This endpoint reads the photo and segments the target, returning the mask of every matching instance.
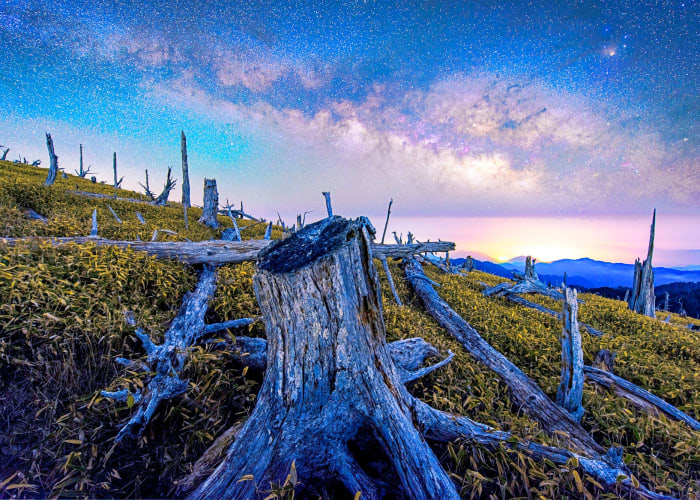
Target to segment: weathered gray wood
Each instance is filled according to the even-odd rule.
[[[112,207],[108,204],[107,205],[107,206],[109,210],[115,219],[119,224],[122,224],[122,221],[118,216]]]
[[[218,210],[218,195],[216,181],[215,179],[204,179],[204,185],[203,210],[202,215],[199,221],[212,228],[217,229],[219,226],[217,218]]]
[[[462,439],[492,448],[504,446],[522,451],[538,460],[548,460],[559,465],[566,465],[573,457],[578,461],[580,468],[610,490],[614,490],[619,485],[639,498],[652,499],[670,499],[670,497],[653,492],[642,486],[635,488],[629,477],[629,473],[622,464],[622,448],[611,448],[602,459],[592,459],[561,448],[546,446],[531,442],[521,442],[510,433],[496,430],[484,424],[473,421],[467,417],[459,417],[435,409],[413,397],[413,410],[417,424],[426,439],[439,442],[447,442]]]
[[[236,219],[233,214],[231,210],[231,206],[227,202],[227,209],[228,215],[232,222],[233,227],[225,230],[222,236],[222,240],[235,241],[242,241],[240,231]]]
[[[139,221],[143,226],[144,224],[145,226],[146,222],[144,218],[140,212],[136,211],[136,216]]]
[[[525,278],[529,280],[535,281],[539,281],[539,278],[535,270],[535,265],[536,259],[534,259],[530,256],[527,255],[525,265]]]
[[[328,217],[329,218],[333,217],[333,214],[331,202],[331,196],[330,192],[324,192],[322,193],[325,199]]]
[[[628,303],[629,309],[644,315],[655,318],[654,272],[652,266],[652,260],[654,247],[655,227],[656,210],[654,210],[652,222],[650,230],[650,236],[647,257],[642,264],[639,259],[636,260],[632,290]]]
[[[612,373],[614,368],[614,361],[616,357],[617,353],[605,349],[601,349],[596,355],[593,362],[593,367],[601,369]]]
[[[83,146],[84,145],[80,144],[80,151],[79,170],[75,170],[77,176],[84,178],[89,174],[91,173],[90,169],[92,168],[89,165],[87,169],[84,169],[83,152]]]
[[[45,186],[51,186],[55,181],[58,171],[58,156],[55,154],[53,141],[50,134],[46,132],[46,142],[50,161],[50,165],[45,182]]]
[[[540,423],[547,432],[561,431],[568,434],[568,440],[574,448],[588,454],[594,458],[600,458],[602,449],[588,433],[564,410],[557,405],[543,392],[541,388],[507,358],[484,340],[475,329],[455,312],[437,293],[429,282],[417,277],[425,274],[416,259],[405,259],[405,273],[415,293],[422,301],[428,313],[476,359],[494,372],[509,388],[513,402],[523,409],[528,415]]]
[[[98,232],[97,213],[97,209],[94,209],[92,215],[92,223],[91,227],[90,238],[97,238],[98,236]],[[93,241],[92,239],[88,239],[88,241]]]
[[[383,231],[382,236],[380,243],[384,244],[386,232],[388,227],[389,220],[391,212],[391,207],[393,203],[393,197],[389,202],[385,224]]]
[[[271,238],[272,224],[273,226],[272,222],[270,222],[267,227],[264,237],[264,240],[270,240]]]
[[[465,263],[465,267],[468,273],[474,270],[474,262],[472,257],[470,256],[468,256]]]
[[[395,284],[386,258],[385,256],[381,256],[380,260],[382,264],[384,272],[394,299],[397,305],[401,306],[403,305],[399,296],[396,290]]]
[[[589,366],[585,366],[584,370],[587,381],[595,383],[612,390],[615,394],[628,400],[636,407],[648,413],[655,414],[658,412],[662,412],[672,419],[684,422],[694,430],[700,431],[700,423],[696,420],[672,405],[642,388],[630,382],[607,371]]]
[[[670,295],[668,291],[665,291],[664,307],[664,311],[669,311],[669,301]],[[668,317],[669,319],[670,317],[670,313]]]
[[[71,194],[90,198],[107,199],[115,199],[112,195],[108,195],[104,194],[73,190],[67,190],[67,192]],[[136,203],[151,204],[150,202],[143,200],[132,198],[117,197],[116,200],[120,201],[124,201],[132,203]]]
[[[218,240],[211,240],[195,242],[186,241],[182,242],[154,242],[113,240],[98,238],[74,237],[30,237],[28,238],[0,238],[0,241],[11,246],[23,242],[46,242],[56,246],[67,244],[81,244],[88,243],[100,246],[113,246],[146,252],[157,257],[174,259],[190,264],[200,264],[219,265],[229,263],[238,263],[256,260],[260,251],[273,243],[268,240],[246,240],[239,242],[233,242]],[[378,258],[383,256],[397,258],[416,255],[425,251],[441,251],[454,247],[454,243],[448,242],[434,242],[409,245],[372,245],[372,253]]]
[[[580,331],[577,318],[578,306],[576,290],[566,287],[562,318],[562,330],[561,341],[562,361],[560,382],[557,393],[556,402],[569,413],[574,421],[579,423],[585,411],[582,405],[582,400],[584,380],[583,371],[583,354]]]
[[[114,197],[116,200],[117,196],[117,191],[121,186],[124,177],[118,180],[117,167],[117,155],[115,151],[113,154],[113,163],[114,185]]]
[[[161,206],[165,206],[168,200],[169,194],[174,188],[176,184],[175,180],[171,179],[171,167],[168,167],[166,181],[163,189],[160,195],[154,199],[153,204]]]
[[[190,200],[190,187],[188,165],[187,143],[186,138],[184,131],[181,131],[181,146],[182,168],[182,204],[185,209],[191,207]]]
[[[145,169],[145,180],[146,184],[144,185],[140,183],[139,183],[144,190],[145,194],[151,201],[152,202],[156,199],[155,194],[150,190],[149,179],[148,171],[149,170]]]
[[[25,214],[29,219],[38,221],[44,223],[44,224],[48,223],[48,219],[32,209],[26,209],[24,212]]]
[[[225,460],[190,497],[194,499],[263,498],[270,483],[283,483],[294,461],[298,479],[296,495],[303,498],[313,495],[325,498],[352,497],[359,491],[363,498],[378,499],[386,494],[409,499],[458,499],[457,491],[430,448],[414,427],[409,404],[410,398],[391,359],[386,342],[377,272],[373,265],[368,234],[363,221],[349,221],[334,216],[310,225],[263,251],[254,280],[254,288],[265,324],[268,338],[267,368],[255,408],[236,438]],[[367,473],[374,470],[367,457],[383,464],[381,476]]]
[[[10,149],[8,146],[4,151],[2,155],[2,157],[0,157],[0,161],[1,160],[5,161],[10,150]]]
[[[131,417],[118,433],[116,442],[140,436],[161,402],[185,392],[187,388],[187,382],[179,377],[188,354],[188,350],[205,332],[206,326],[204,322],[209,300],[213,297],[216,287],[216,272],[213,268],[205,267],[201,273],[195,291],[186,295],[179,311],[164,336],[164,343],[158,346],[152,342],[147,333],[137,327],[135,334],[140,339],[147,354],[148,371],[156,373],[145,386],[143,391],[132,395],[134,402]],[[130,396],[127,390],[113,392],[101,391],[105,397],[124,400]],[[126,313],[127,320],[132,326],[136,326],[133,316]]]

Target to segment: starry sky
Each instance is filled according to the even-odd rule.
[[[335,212],[348,216],[367,215],[381,228],[389,198],[394,198],[391,231],[457,241],[459,253],[503,259],[531,253],[543,260],[583,257],[629,262],[645,252],[651,209],[658,208],[657,264],[700,265],[700,157],[698,149],[700,14],[696,1],[592,1],[352,2],[96,1],[0,1],[0,39],[3,67],[0,73],[0,144],[11,147],[10,159],[19,154],[48,163],[43,134],[51,131],[62,166],[71,171],[77,167],[79,143],[100,179],[111,179],[111,153],[116,150],[125,186],[136,189],[146,167],[153,182],[162,182],[168,164],[179,174],[179,131],[188,135],[193,201],[200,202],[202,178],[216,177],[221,200],[243,201],[248,212],[274,219],[278,211],[290,223],[296,214],[311,210],[310,219],[321,218],[325,211],[321,191],[331,190]]]

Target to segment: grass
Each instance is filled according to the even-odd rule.
[[[157,342],[178,310],[183,294],[195,288],[195,270],[180,263],[160,260],[126,249],[71,245],[58,248],[32,243],[10,247],[0,243],[0,440],[0,497],[159,497],[175,495],[175,482],[185,477],[201,454],[225,429],[245,419],[254,406],[260,379],[232,362],[226,351],[200,346],[193,348],[183,375],[191,383],[188,392],[162,405],[141,439],[133,447],[113,447],[113,438],[132,412],[126,405],[101,398],[100,389],[139,388],[144,376],[122,368],[114,358],[143,359],[145,354],[121,312],[131,310]],[[178,234],[161,238],[201,240],[219,236],[219,232],[196,222],[200,210],[191,208],[189,229],[185,230],[181,207],[173,203],[166,207],[76,196],[70,190],[113,193],[113,188],[70,176],[49,188],[43,186],[46,170],[0,161],[0,236],[53,235],[88,235],[92,210],[97,207],[100,236],[123,239],[150,239],[153,229],[171,229]],[[673,318],[670,325],[631,313],[622,302],[584,294],[579,318],[606,333],[601,339],[584,334],[584,352],[588,363],[601,347],[618,352],[615,372],[700,418],[700,334],[684,328],[685,319]],[[444,353],[451,350],[457,354],[451,364],[410,385],[411,392],[432,405],[542,443],[558,444],[557,436],[547,436],[538,425],[513,406],[504,383],[476,362],[426,313],[410,291],[397,262],[389,262],[404,307],[396,306],[380,269],[388,341],[420,335]],[[626,462],[637,479],[656,490],[684,498],[698,498],[700,487],[700,434],[663,416],[647,416],[606,390],[585,385],[583,424],[603,446],[622,445]],[[502,299],[481,296],[482,284],[495,285],[503,279],[476,271],[465,277],[444,275],[432,267],[425,267],[429,277],[442,285],[438,293],[495,347],[535,380],[551,398],[556,394],[560,367],[559,324],[553,318]],[[532,460],[516,451],[486,449],[458,441],[434,449],[445,467],[460,486],[463,497],[510,498],[615,497],[615,492],[606,493],[572,463],[564,467]],[[252,287],[252,263],[221,267],[217,292],[210,306],[208,322],[259,315]],[[49,218],[48,224],[28,220],[24,212],[30,208]],[[527,298],[557,310],[561,304],[538,295]],[[264,224],[242,231],[245,238],[262,237]],[[264,328],[258,323],[237,334],[264,336]],[[106,208],[109,203],[125,222],[119,225]],[[136,209],[148,220],[144,227],[136,220]],[[123,190],[119,196],[135,198],[137,194]],[[230,227],[230,219],[221,217],[222,227]]]

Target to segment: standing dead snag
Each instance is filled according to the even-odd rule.
[[[642,264],[638,258],[635,263],[634,277],[631,296],[628,303],[629,309],[644,315],[655,318],[654,272],[652,266],[652,259],[654,247],[655,226],[656,210],[654,210],[652,222],[650,230],[650,237],[647,257]]]
[[[412,399],[403,386],[387,347],[377,272],[373,265],[367,220],[350,221],[334,216],[308,226],[262,252],[254,282],[254,289],[264,319],[268,340],[267,368],[255,408],[238,435],[225,460],[190,497],[198,499],[263,498],[271,483],[282,483],[295,463],[299,496],[350,497],[361,491],[363,498],[376,499],[389,492],[401,498],[424,499],[429,498],[458,499],[457,491],[430,448],[414,427],[410,406]]]
[[[186,137],[183,130],[181,133],[181,145],[182,167],[182,172],[183,176],[182,181],[182,203],[185,208],[185,210],[191,206],[190,201],[190,188],[188,167],[188,163],[187,144]]]
[[[122,179],[118,179],[117,170],[117,155],[115,151],[113,154],[113,164],[114,186],[114,197],[116,200],[117,196],[117,191],[121,186],[124,177],[122,175]]]
[[[387,215],[381,241],[380,244],[384,244],[385,237],[388,225],[391,212],[391,207],[393,203],[393,198],[391,198],[389,203],[387,213]]]
[[[530,256],[527,255],[525,265],[525,279],[538,282],[539,278],[535,270],[535,265],[536,259],[534,259]]]
[[[585,411],[582,405],[582,399],[584,378],[583,373],[583,355],[580,331],[577,319],[578,304],[576,290],[566,288],[562,315],[563,323],[561,339],[562,358],[561,379],[557,394],[556,402],[572,415],[573,420],[579,423]]]
[[[204,203],[202,215],[199,221],[214,229],[218,229],[218,222],[217,218],[218,210],[218,193],[215,179],[204,179],[204,188],[203,203]]]
[[[89,165],[87,169],[84,169],[83,154],[83,146],[84,145],[80,144],[80,151],[79,170],[75,170],[77,176],[84,178],[90,173],[92,173],[90,171],[91,165],[90,167]]]
[[[331,196],[330,192],[324,192],[322,193],[325,198],[327,211],[328,215],[329,218],[333,217],[333,214],[331,202]]]
[[[51,186],[55,181],[58,171],[58,157],[55,153],[54,149],[54,145],[50,134],[46,132],[46,140],[48,152],[50,160],[50,165],[49,169],[45,183],[46,186]]]
[[[152,201],[156,205],[165,206],[167,203],[170,191],[175,187],[176,181],[171,179],[171,167],[168,167],[166,181],[163,190],[159,196]]]

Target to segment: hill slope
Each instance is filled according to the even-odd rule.
[[[57,248],[29,243],[12,247],[0,244],[0,415],[0,496],[127,497],[177,497],[176,483],[188,475],[196,461],[223,431],[244,420],[254,405],[261,377],[232,361],[231,352],[206,343],[193,348],[182,377],[190,381],[189,390],[161,407],[139,442],[130,447],[113,447],[113,438],[132,412],[128,404],[106,400],[99,395],[100,389],[140,388],[144,376],[118,365],[114,358],[143,359],[146,355],[121,313],[130,309],[142,325],[158,338],[176,313],[184,293],[194,288],[195,274],[191,267],[122,249],[72,245]],[[76,196],[69,190],[93,190],[111,194],[113,189],[70,176],[48,189],[42,185],[46,170],[0,162],[0,236],[88,234],[92,209],[97,206],[100,236],[124,239],[149,239],[154,229],[168,229],[178,232],[162,238],[199,240],[218,237],[220,233],[197,223],[198,209],[191,209],[189,229],[185,230],[179,205],[164,207]],[[670,325],[633,314],[621,302],[585,294],[580,319],[607,333],[603,338],[584,336],[584,352],[588,364],[601,347],[618,352],[616,373],[668,400],[694,417],[700,418],[700,334],[684,328],[678,317]],[[397,261],[389,264],[404,307],[395,305],[380,265],[387,340],[421,336],[444,353],[451,349],[456,355],[452,363],[409,386],[412,393],[438,407],[543,443],[558,442],[513,406],[505,387],[432,320],[409,290]],[[623,445],[624,459],[637,479],[654,489],[687,498],[699,495],[700,436],[678,422],[641,413],[624,400],[598,387],[585,385],[583,426],[604,446]],[[559,323],[551,317],[501,299],[482,297],[483,283],[494,285],[504,278],[476,271],[466,277],[441,274],[436,268],[425,267],[429,277],[440,284],[439,294],[493,345],[530,376],[553,398],[560,378]],[[435,450],[461,489],[462,496],[508,497],[523,496],[562,497],[605,496],[593,479],[577,471],[574,462],[565,468],[533,461],[516,451],[491,451],[458,441]],[[253,264],[224,265],[207,320],[214,322],[259,315],[252,287]],[[259,322],[226,335],[265,336]],[[30,208],[49,218],[47,223],[31,221],[25,215]],[[243,230],[244,238],[261,238],[264,226]],[[560,305],[546,298],[528,297],[559,311]],[[108,202],[125,222],[119,225],[106,207]],[[148,222],[142,226],[134,214],[138,209]],[[229,219],[221,217],[223,227],[231,225]]]

